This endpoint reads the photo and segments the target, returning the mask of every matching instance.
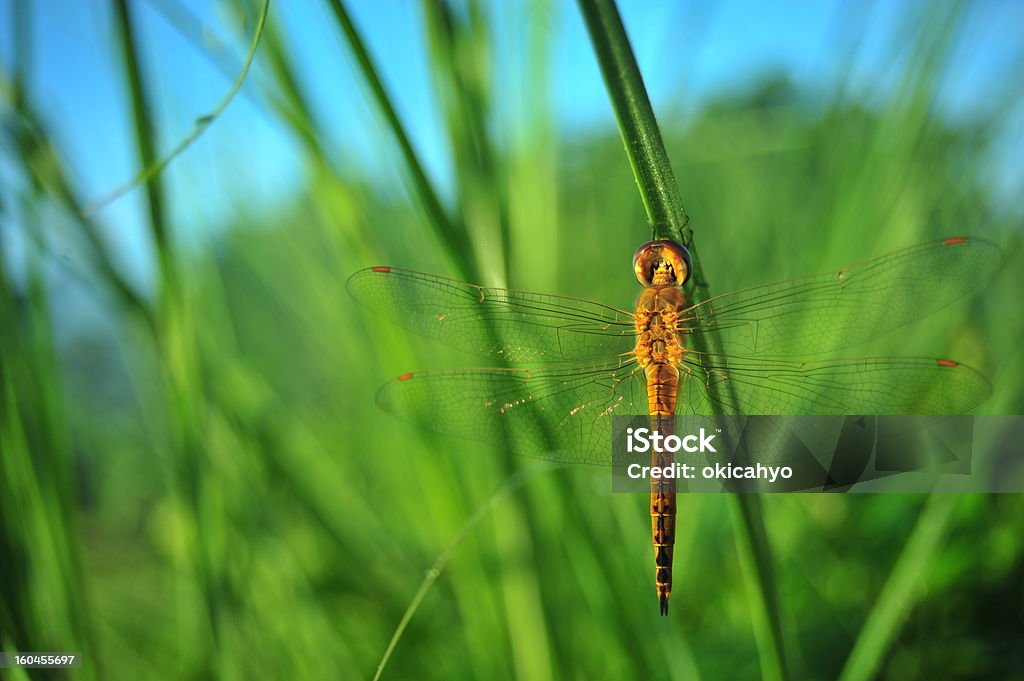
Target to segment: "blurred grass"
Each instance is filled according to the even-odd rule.
[[[0,639],[5,650],[82,649],[90,661],[78,678],[270,678],[370,678],[401,616],[436,557],[520,464],[502,451],[419,433],[375,410],[373,392],[385,378],[417,367],[465,365],[465,358],[394,331],[345,300],[342,282],[353,269],[384,262],[457,276],[460,266],[443,239],[425,236],[428,216],[332,159],[294,54],[272,14],[260,55],[259,97],[307,155],[308,192],[272,215],[246,215],[200,253],[176,248],[160,183],[146,185],[162,283],[159,294],[137,293],[94,222],[79,220],[81,201],[33,82],[22,82],[5,102],[4,149],[23,182],[5,191],[3,209],[29,237],[26,250],[3,249],[0,432]],[[992,202],[989,153],[995,127],[1022,98],[1020,84],[1009,78],[983,113],[954,125],[935,117],[931,107],[961,14],[938,16],[910,10],[891,48],[905,54],[895,94],[869,108],[836,92],[810,95],[779,76],[717,98],[684,124],[662,115],[663,137],[685,190],[707,278],[716,292],[831,268],[931,238],[960,233],[987,235],[1007,250],[1006,274],[985,294],[856,351],[951,356],[985,370],[997,388],[983,412],[1022,413],[1019,210]],[[499,502],[455,551],[396,648],[383,678],[757,678],[762,671],[725,497],[682,497],[672,618],[658,618],[651,593],[649,531],[645,498],[610,495],[601,471],[563,469],[535,477],[520,493]],[[932,514],[937,501],[915,496],[787,495],[762,500],[799,678],[836,679],[849,661],[848,678],[1013,678],[1020,666],[1024,507],[1018,495],[961,497]],[[549,12],[541,2],[519,29],[529,54],[519,130],[495,129],[496,92],[481,61],[492,48],[493,6],[427,3],[422,14],[458,180],[448,211],[467,225],[473,259],[485,278],[628,306],[635,294],[627,258],[646,235],[644,210],[612,129],[566,140],[552,122],[546,51]],[[131,4],[120,3],[129,89],[134,95],[140,167],[170,143],[140,117],[154,68],[130,49]],[[60,253],[71,247],[85,258],[73,284],[102,305],[104,324],[61,338],[52,324],[69,303]],[[40,228],[56,213],[74,227],[69,235]],[[379,147],[394,149],[393,129],[384,120]]]

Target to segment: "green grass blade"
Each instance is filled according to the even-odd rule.
[[[493,102],[490,65],[491,39],[486,21],[478,3],[470,3],[465,18],[444,0],[427,0],[423,5],[424,22],[429,46],[434,84],[441,102],[455,170],[458,214],[472,230],[474,253],[479,270],[491,277],[484,284],[506,285],[511,253],[511,235],[505,174],[507,162],[489,134],[489,118],[493,110]]]
[[[143,167],[151,167],[156,163],[155,136],[150,104],[147,100],[138,47],[140,43],[132,19],[132,11],[127,0],[115,0],[114,5],[123,63],[131,102],[134,137]],[[164,195],[161,178],[154,174],[146,183],[147,204],[151,229],[160,265],[161,279],[165,285],[174,281],[169,239],[164,210]]]
[[[155,322],[147,301],[137,292],[120,271],[108,246],[101,235],[99,227],[92,219],[83,217],[83,203],[72,184],[66,162],[61,156],[42,118],[26,96],[17,110],[23,134],[17,136],[15,160],[39,190],[38,199],[47,194],[72,215],[78,217],[76,224],[85,240],[86,257],[101,282],[109,288],[118,302],[138,316],[151,329]],[[37,247],[46,250],[45,232],[33,230],[30,235],[35,238]],[[87,279],[84,273],[71,271],[77,276]],[[73,270],[74,264],[66,263],[68,269]]]
[[[754,632],[761,658],[762,675],[765,680],[780,680],[788,678],[786,671],[788,667],[779,599],[770,548],[767,537],[760,496],[755,494],[732,494],[730,506],[737,530],[735,536],[737,550],[751,597],[752,616],[755,623]]]
[[[898,559],[862,628],[840,677],[840,681],[864,681],[875,678],[886,654],[912,610],[913,604],[922,596],[920,576],[927,573],[949,525],[959,498],[956,494],[935,493],[930,496],[920,515],[913,531]]]
[[[218,486],[204,475],[204,445],[201,431],[208,415],[196,348],[196,335],[184,284],[176,263],[165,210],[166,200],[161,174],[156,173],[145,182],[149,224],[156,252],[160,287],[154,341],[159,357],[163,399],[174,454],[172,491],[184,513],[189,530],[194,533],[195,543],[188,548],[187,558],[190,570],[178,576],[180,593],[195,592],[196,616],[189,626],[205,625],[212,644],[195,648],[197,663],[206,676],[217,676],[215,670],[229,669],[229,653],[223,633],[226,561],[216,540],[224,531]],[[140,37],[136,32],[133,16],[134,6],[124,0],[115,0],[114,11],[130,98],[137,150],[143,166],[150,167],[156,163],[155,141],[156,135],[141,60]]]
[[[469,236],[464,224],[451,218],[441,203],[438,192],[434,189],[386,90],[362,37],[354,23],[342,0],[328,0],[329,5],[343,33],[362,74],[399,147],[413,185],[428,216],[430,223],[440,239],[447,247],[461,269],[464,276],[473,281],[479,280],[477,265],[473,257]]]

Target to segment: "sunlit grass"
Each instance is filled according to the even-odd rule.
[[[485,5],[466,13],[430,3],[422,18],[457,179],[453,201],[429,207],[432,180],[409,165],[417,152],[394,138],[402,122],[381,116],[379,147],[393,157],[412,187],[408,204],[333,163],[303,84],[295,53],[273,13],[258,55],[260,80],[251,85],[307,157],[308,192],[273,214],[239,220],[200,255],[175,248],[176,226],[157,210],[171,199],[156,181],[147,185],[162,291],[146,296],[133,289],[93,221],[76,220],[73,247],[87,270],[73,284],[102,306],[105,329],[61,338],[49,323],[64,305],[61,248],[32,216],[53,210],[73,220],[83,206],[39,99],[13,97],[10,162],[26,180],[18,189],[18,227],[30,245],[17,264],[4,243],[0,288],[3,316],[0,373],[0,638],[3,650],[83,650],[91,661],[75,678],[318,678],[331,669],[339,678],[370,678],[430,566],[482,507],[490,510],[457,545],[393,651],[383,678],[756,678],[762,673],[751,608],[727,498],[682,497],[672,617],[659,619],[653,593],[646,498],[610,494],[601,471],[562,469],[532,477],[523,489],[488,508],[493,492],[527,465],[502,450],[422,434],[376,410],[372,395],[385,379],[408,370],[473,362],[369,318],[345,297],[344,280],[356,268],[385,263],[562,293],[629,307],[635,294],[627,258],[648,235],[643,205],[611,119],[606,131],[571,140],[553,122],[544,79],[552,70],[542,49],[523,63],[536,90],[533,116],[512,146],[494,140],[493,115],[503,94],[477,68],[493,47]],[[908,24],[896,41],[909,53],[899,90],[872,109],[833,93],[812,97],[781,80],[716,99],[685,125],[661,115],[662,128],[713,293],[836,267],[949,233],[983,234],[1005,246],[1008,274],[1020,269],[1019,216],[990,199],[985,130],[1020,93],[973,121],[952,125],[928,110],[955,17]],[[1012,634],[1021,587],[1023,509],[1017,497],[965,497],[946,502],[917,497],[769,496],[762,503],[795,678],[858,678],[1013,677],[1001,647]],[[985,294],[856,351],[950,356],[984,369],[997,384],[988,412],[1019,413],[1023,404],[1017,279],[1003,277]],[[145,98],[164,62],[141,63],[126,40],[124,87]],[[152,121],[122,132],[137,142],[140,169],[158,156]],[[338,21],[339,49],[351,49],[357,25]],[[536,45],[546,38],[542,11],[525,28]],[[464,226],[465,234],[443,232],[446,220]],[[241,10],[254,21],[258,4]]]

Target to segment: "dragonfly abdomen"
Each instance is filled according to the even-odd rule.
[[[651,477],[651,507],[650,511],[655,562],[655,583],[661,614],[668,615],[668,603],[672,587],[672,571],[674,552],[676,517],[676,488],[674,478],[661,478]],[[651,463],[656,466],[671,465],[671,454],[666,461],[656,453]]]
[[[673,286],[653,286],[645,288],[638,301],[636,315],[637,342],[634,351],[645,373],[648,405],[652,429],[666,434],[674,432],[674,416],[677,404],[679,376],[684,353],[677,329],[680,311],[685,308],[685,298],[680,288]],[[651,475],[651,489],[650,512],[655,563],[655,582],[661,615],[667,615],[669,598],[671,593],[676,521],[676,478]],[[653,451],[651,468],[660,469],[674,464],[673,455],[666,451]]]
[[[676,521],[676,487],[675,478],[657,476],[652,473],[650,484],[651,489],[650,512],[655,563],[655,582],[661,615],[667,615],[669,598],[671,593]],[[674,433],[674,416],[678,383],[678,369],[670,364],[652,363],[646,369],[648,399],[652,430],[664,433]],[[674,458],[672,452],[655,450],[652,454],[652,468],[661,469],[674,465]]]

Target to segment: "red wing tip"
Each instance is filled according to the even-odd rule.
[[[955,361],[946,359],[938,359],[938,365],[944,367],[956,367],[960,364]]]
[[[958,236],[956,237],[950,237],[943,240],[943,244],[947,246],[959,245],[967,242],[969,238],[962,236]]]
[[[390,273],[391,268],[386,266],[376,266],[369,269],[374,272],[381,273]]]
[[[397,380],[402,381],[413,379],[414,373],[410,372],[411,373],[406,373],[401,375],[397,377]]]

